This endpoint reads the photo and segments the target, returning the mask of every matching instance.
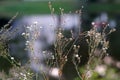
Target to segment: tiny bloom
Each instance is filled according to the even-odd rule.
[[[32,27],[31,26],[27,26],[26,28],[31,31],[32,29]]]
[[[104,61],[107,65],[111,65],[113,62],[112,58],[108,56],[107,55],[104,59]],[[109,54],[108,53],[108,55],[109,55]]]
[[[51,58],[54,59],[55,59],[54,55],[52,55]]]
[[[45,52],[47,51],[43,51],[43,54],[47,53]]]
[[[80,48],[80,45],[76,46],[79,48]]]
[[[62,35],[61,31],[59,34],[60,35]]]
[[[23,32],[22,35],[23,36],[26,34]]]
[[[94,26],[95,24],[95,22],[90,23]]]
[[[64,57],[67,59],[67,56]]]
[[[30,27],[29,26],[25,27],[29,29]]]
[[[36,21],[32,24],[37,25],[38,22]]]
[[[59,34],[58,32],[58,37],[62,38],[63,36],[61,32]]]
[[[29,36],[31,34],[27,33],[26,32],[26,36]]]
[[[70,38],[69,37],[70,41],[74,40],[71,38]]]
[[[22,73],[20,73],[20,75],[25,75]]]
[[[68,59],[65,59],[65,61],[68,61]]]
[[[76,45],[73,46],[76,47]]]
[[[25,45],[28,45],[29,44],[29,40],[28,42],[27,40]]]
[[[106,69],[108,68],[104,65],[98,65],[100,66],[96,66],[95,70],[99,75],[104,76],[106,73]]]
[[[87,78],[90,78],[92,75],[93,74],[91,70],[87,71],[86,74]]]
[[[84,6],[81,7],[84,8]]]
[[[59,69],[57,68],[52,68],[50,71],[50,75],[54,77],[59,77],[60,76],[59,71]]]
[[[26,43],[29,43],[29,41],[26,41]]]
[[[44,27],[40,26],[40,29]]]
[[[78,55],[77,53],[75,56],[76,58],[80,56]]]
[[[119,68],[120,68],[120,62],[116,62],[116,67]]]
[[[24,77],[26,77],[26,74],[23,74]]]
[[[11,60],[14,60],[14,57],[11,57]]]
[[[29,71],[27,74],[30,75]]]

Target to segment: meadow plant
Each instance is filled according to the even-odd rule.
[[[10,25],[14,19],[15,19],[18,14],[17,12],[16,15],[12,17],[13,18],[9,20],[9,22],[0,29],[0,57],[4,57],[4,58],[8,59],[8,60],[10,63],[12,59],[15,63],[17,61],[14,61],[14,57],[13,57],[9,54],[9,50],[8,47],[9,49],[8,44],[9,40],[11,40],[12,39],[15,34],[17,29],[15,29],[12,31],[11,32],[12,26],[10,26]],[[13,36],[11,36],[12,34]]]
[[[86,38],[86,42],[88,43],[88,55],[89,55],[87,64],[85,65],[85,69],[83,70],[85,70],[82,75],[84,75],[82,78],[82,80],[90,80],[90,79],[92,75],[95,71],[96,67],[103,64],[103,60],[105,56],[109,56],[109,54],[107,50],[108,50],[109,46],[109,42],[107,38],[109,34],[110,34],[115,31],[115,29],[111,29],[108,31],[107,32],[108,28],[108,24],[106,24],[101,27],[103,27],[101,31],[100,32],[98,31],[96,26],[94,24],[93,27],[91,30],[87,31],[86,36],[85,34]],[[102,69],[106,69],[105,67]],[[101,74],[105,74],[103,73],[105,72],[101,73]]]
[[[10,19],[8,23],[2,27],[1,26],[0,33],[0,64],[1,62],[0,67],[0,72],[1,70],[0,75],[0,79],[4,80],[8,79],[11,80],[13,79],[9,79],[9,78],[6,74],[5,76],[6,73],[9,74],[8,71],[9,73],[9,68],[6,67],[11,67],[11,65],[14,66],[19,66],[20,64],[15,60],[13,56],[10,55],[9,46],[9,41],[13,38],[16,33],[17,29],[12,30],[13,27],[11,25],[12,21],[15,19],[18,14],[17,12],[16,15],[11,18],[13,19]],[[8,62],[8,66],[5,66],[7,62]]]
[[[106,68],[107,67],[103,65],[103,61],[104,57],[109,55],[110,54],[106,51],[109,47],[109,41],[107,38],[107,36],[111,33],[115,31],[115,29],[110,29],[108,32],[108,24],[104,24],[106,25],[102,26],[104,28],[100,31],[98,31],[96,26],[95,25],[93,21],[92,25],[92,29],[89,30],[82,33],[81,34],[79,30],[77,37],[74,37],[74,34],[72,30],[68,31],[71,33],[70,36],[71,37],[66,37],[65,33],[64,35],[65,30],[60,25],[58,28],[54,29],[55,36],[55,40],[53,43],[52,47],[49,47],[53,49],[52,50],[51,52],[50,49],[44,49],[40,46],[39,42],[41,35],[41,33],[43,26],[37,26],[38,22],[34,21],[32,25],[25,26],[25,33],[24,31],[21,35],[26,39],[25,46],[26,46],[25,50],[27,50],[29,55],[29,59],[26,65],[21,65],[14,60],[14,57],[11,57],[8,52],[3,41],[9,40],[10,39],[6,38],[6,33],[8,30],[5,25],[2,30],[1,28],[0,41],[0,56],[4,56],[9,55],[10,57],[10,61],[8,57],[8,60],[13,64],[18,64],[19,66],[14,65],[12,69],[9,72],[9,77],[4,76],[4,78],[2,80],[26,80],[51,80],[50,78],[51,76],[54,77],[59,80],[67,80],[62,76],[64,75],[63,70],[64,67],[66,63],[70,60],[72,61],[75,67],[78,76],[77,80],[91,80],[91,78],[95,72],[97,72],[103,76],[104,76]],[[82,46],[78,44],[76,44],[77,41],[81,41],[80,37],[82,36],[84,37],[86,42],[87,42],[88,48],[88,60],[86,64],[84,66],[83,70],[79,69],[82,68],[78,65],[81,63],[81,59],[82,55],[79,52],[79,50]],[[51,13],[51,15],[53,15],[53,20],[55,20],[54,15],[54,11],[55,11],[50,2],[48,3]],[[64,15],[64,9],[60,8],[61,15]],[[69,54],[72,54],[72,59],[69,59]],[[81,15],[81,10],[77,11],[76,12]],[[2,74],[4,74],[4,72],[1,72],[0,74],[3,78]],[[11,22],[10,20],[7,25]],[[101,71],[98,70],[101,69]],[[41,76],[42,73],[42,78]]]
[[[108,24],[105,24],[102,26],[103,28],[100,32],[98,31],[96,25],[95,27],[94,22],[92,23],[93,27],[91,30],[81,33],[79,32],[77,37],[74,37],[74,34],[72,30],[70,31],[71,33],[71,37],[67,37],[63,34],[65,29],[59,26],[57,30],[56,28],[54,31],[56,35],[55,41],[53,45],[54,49],[53,48],[53,52],[49,52],[49,50],[46,50],[42,51],[39,49],[40,50],[36,52],[42,56],[41,60],[39,55],[39,58],[38,55],[36,57],[35,54],[37,49],[35,49],[34,44],[35,46],[35,41],[37,41],[40,36],[40,32],[39,32],[42,27],[35,27],[37,26],[37,22],[33,22],[35,23],[29,27],[26,27],[26,32],[21,34],[26,37],[26,46],[27,50],[31,53],[30,54],[35,57],[30,58],[31,60],[29,61],[35,63],[36,66],[33,67],[35,67],[37,66],[37,70],[42,72],[43,73],[44,79],[47,80],[50,78],[47,76],[51,76],[56,77],[60,80],[64,80],[63,76],[62,78],[63,73],[63,69],[65,65],[69,59],[68,55],[73,51],[72,60],[73,63],[77,72],[78,76],[80,80],[89,80],[91,77],[94,71],[98,69],[96,67],[101,64],[102,64],[102,61],[105,56],[108,55],[107,50],[109,47],[109,40],[108,42],[107,37],[111,32],[115,31],[115,29],[110,29],[112,30],[107,31],[108,27]],[[79,50],[81,46],[82,45],[77,44],[76,46],[76,41],[79,41],[81,35],[85,37],[88,45],[88,56],[89,54],[87,65],[86,63],[85,68],[83,72],[80,72],[79,69],[79,63],[80,65],[82,55],[80,56]],[[52,16],[53,14],[53,18],[55,21],[54,16],[54,8],[52,8],[52,6],[50,2],[49,1],[49,6],[51,13]],[[64,9],[60,8],[61,16],[64,15]],[[41,64],[42,63],[41,61],[45,60],[45,65]],[[81,14],[81,11],[78,11],[78,14]],[[32,29],[33,31],[30,32],[28,31]],[[47,56],[47,58],[45,57],[43,56]],[[37,65],[38,63],[40,65]]]

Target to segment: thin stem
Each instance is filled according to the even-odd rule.
[[[82,76],[81,76],[77,66],[73,58],[73,63],[75,67],[77,73],[80,80],[83,80]]]

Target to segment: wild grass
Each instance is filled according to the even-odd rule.
[[[10,57],[8,48],[6,48],[6,42],[9,41],[9,38],[6,38],[6,32],[7,34],[10,33],[6,31],[10,30],[6,28],[8,24],[9,25],[11,21],[10,19],[10,22],[1,29],[0,40],[0,56],[9,56],[5,59],[9,60],[10,63],[14,65],[13,66],[10,70],[9,73],[9,75],[5,75],[4,71],[0,72],[0,78],[3,80],[50,80],[51,75],[52,76],[59,80],[67,80],[62,76],[64,75],[63,70],[64,67],[66,63],[70,60],[73,62],[75,68],[78,75],[78,76],[77,80],[92,80],[92,77],[97,73],[97,69],[99,65],[103,65],[103,60],[105,56],[108,56],[109,52],[108,54],[107,50],[109,47],[109,41],[107,38],[108,35],[112,33],[116,29],[111,29],[108,31],[107,32],[108,26],[108,24],[103,26],[103,29],[99,32],[95,26],[93,24],[92,29],[91,29],[82,33],[79,31],[77,37],[74,37],[74,34],[72,30],[70,30],[70,37],[66,37],[64,29],[59,26],[58,28],[54,30],[55,32],[56,38],[54,43],[53,44],[53,51],[51,52],[48,50],[43,50],[42,52],[38,50],[37,53],[38,53],[43,56],[41,57],[37,56],[33,56],[36,55],[36,49],[34,48],[35,40],[36,42],[39,38],[41,36],[39,31],[37,31],[43,28],[41,27],[37,27],[37,22],[34,22],[34,24],[29,26],[25,27],[25,32],[22,33],[22,35],[26,40],[25,47],[26,45],[25,51],[26,49],[29,53],[29,55],[32,55],[26,64],[27,65],[21,65],[17,62],[15,61],[14,57],[11,56]],[[81,59],[82,55],[80,55],[79,50],[82,46],[78,44],[76,44],[77,41],[81,41],[81,37],[82,35],[85,39],[86,44],[87,42],[88,48],[88,60],[84,67],[79,66],[80,62],[81,64]],[[48,3],[51,13],[52,16],[53,14],[53,20],[54,18],[54,9],[49,1],[49,5]],[[37,70],[35,71],[30,67],[33,62],[36,69],[37,67]],[[64,9],[59,8],[62,16],[64,13]],[[69,54],[72,54],[71,59],[69,59]],[[81,12],[77,10],[78,14],[81,14]],[[105,70],[107,68],[103,66],[102,66]],[[41,62],[42,59],[44,63]],[[42,73],[42,78],[41,76]],[[31,32],[32,30],[32,34]],[[47,55],[47,59],[46,57]]]

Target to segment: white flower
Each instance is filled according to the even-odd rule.
[[[59,69],[57,68],[52,68],[50,71],[50,75],[54,77],[59,77]]]
[[[72,45],[74,46],[75,49],[76,47],[76,45]]]
[[[11,57],[11,60],[14,60],[14,57]]]
[[[116,62],[116,67],[120,68],[120,62],[118,62],[120,61]]]
[[[29,29],[31,27],[28,26],[25,28]]]
[[[54,55],[52,55],[51,58],[54,59],[55,59]]]
[[[44,27],[40,26],[40,29]]]
[[[76,58],[80,56],[78,55],[77,53],[75,56]]]
[[[29,36],[31,34],[27,33],[26,32],[26,36]]]
[[[43,54],[47,53],[45,52],[47,51],[43,51]]]
[[[27,40],[25,45],[29,45],[30,42],[28,41]]]
[[[20,75],[25,75],[22,73],[20,73]]]
[[[37,25],[39,23],[36,21],[32,23],[35,25]]]
[[[93,72],[90,70],[86,72],[86,77],[89,78],[92,76]]]
[[[26,41],[26,43],[29,43],[29,41]]]
[[[23,32],[22,35],[23,36],[26,34]]]
[[[59,36],[63,35],[62,34],[61,31],[58,35]]]
[[[100,33],[96,33],[95,37],[98,38],[102,37],[101,36],[101,34]]]
[[[71,41],[74,39],[70,38],[68,39]]]
[[[99,75],[104,76],[106,73],[106,69],[108,68],[104,65],[98,65],[95,69],[95,70]]]
[[[32,30],[32,26],[27,26],[26,28],[31,31]]]
[[[95,24],[95,22],[90,23],[94,26]]]

